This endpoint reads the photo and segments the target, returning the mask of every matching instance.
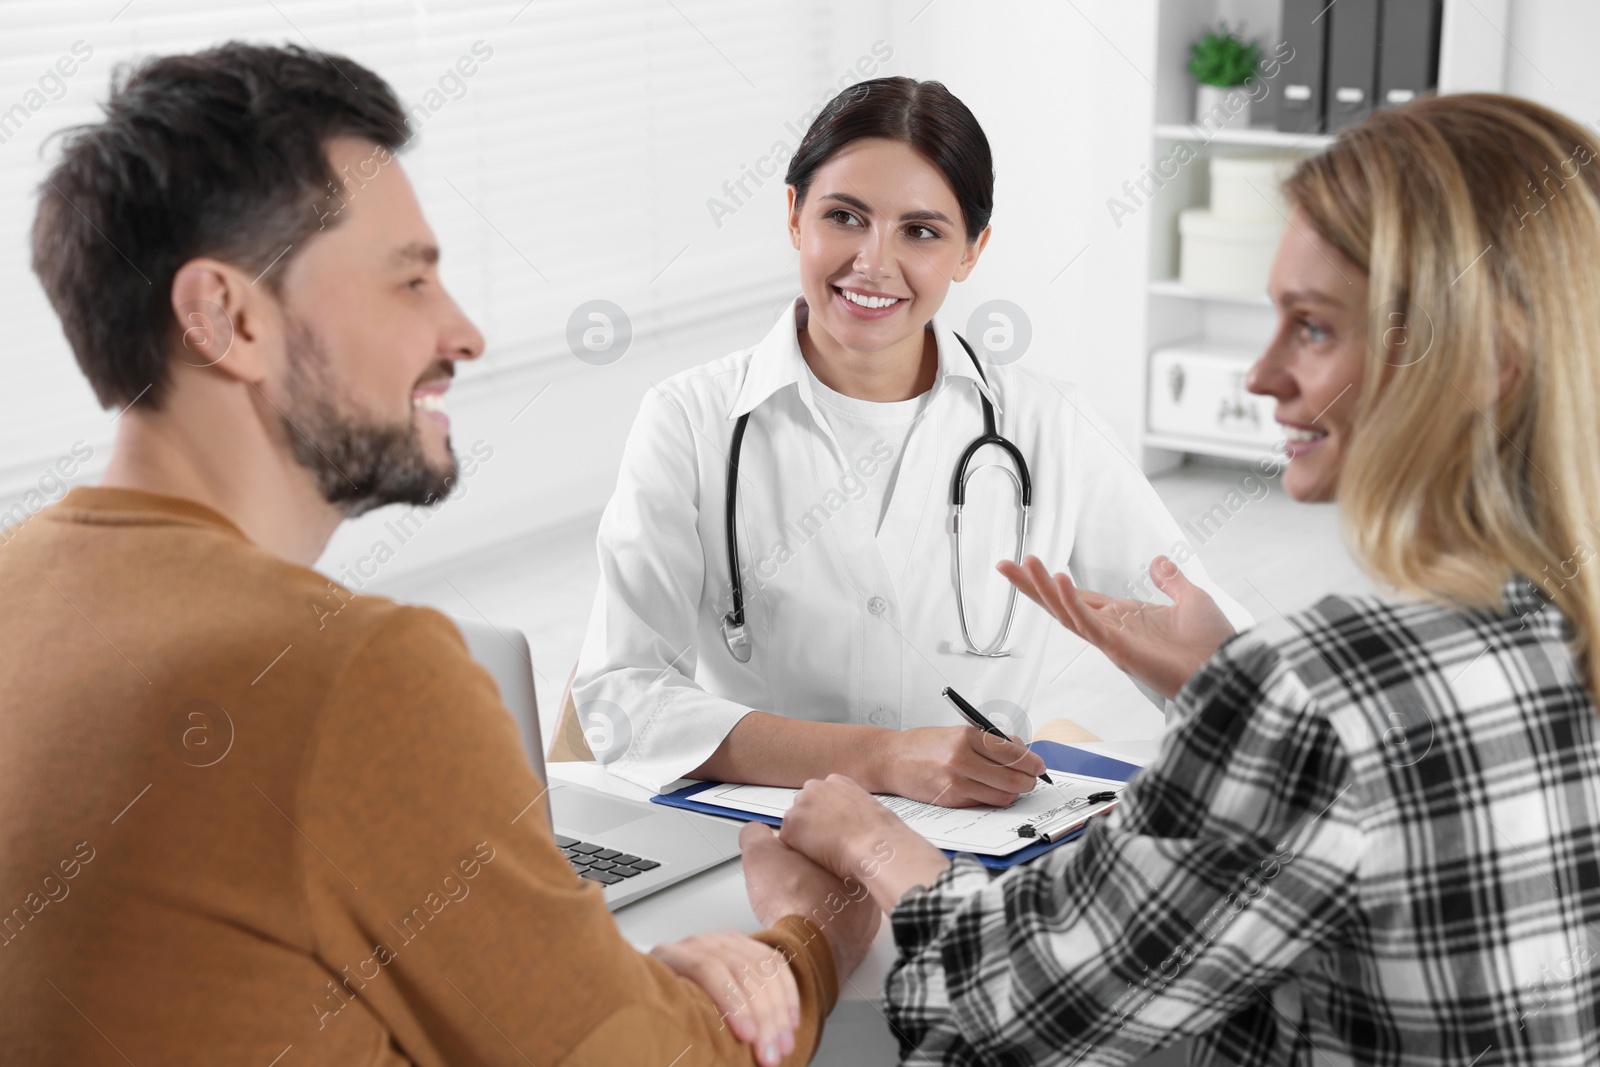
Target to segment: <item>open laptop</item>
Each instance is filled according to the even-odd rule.
[[[549,786],[548,797],[555,838],[580,876],[601,883],[608,907],[613,910],[739,855],[737,822],[623,798],[577,784],[550,781],[546,774],[529,645],[520,631],[479,621],[454,618],[473,658],[495,678],[503,701],[521,729],[527,756],[536,774]]]

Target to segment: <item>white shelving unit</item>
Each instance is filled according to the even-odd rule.
[[[1148,287],[1150,295],[1239,304],[1250,306],[1270,307],[1270,301],[1265,294],[1257,295],[1222,293],[1213,293],[1189,286],[1173,278],[1158,278],[1150,281]]]
[[[1261,446],[1246,444],[1238,444],[1202,437],[1177,434],[1146,433],[1145,446],[1179,453],[1204,455],[1213,458],[1235,460],[1248,464],[1259,460],[1267,453]]]
[[[1194,123],[1195,80],[1186,71],[1188,47],[1204,30],[1224,20],[1264,43],[1269,54],[1279,40],[1280,0],[1158,0],[1154,109],[1150,134],[1152,171],[1184,142],[1196,155],[1136,207],[1148,229],[1142,382],[1145,390],[1140,459],[1148,474],[1171,468],[1193,455],[1248,462],[1266,456],[1271,445],[1206,435],[1155,432],[1150,426],[1151,390],[1169,387],[1148,365],[1154,351],[1189,342],[1236,352],[1241,372],[1260,353],[1276,326],[1276,316],[1266,294],[1209,293],[1177,281],[1180,211],[1209,203],[1209,162],[1218,155],[1276,151],[1293,157],[1318,152],[1333,142],[1333,136],[1284,133],[1264,127],[1214,129]],[[1440,92],[1498,91],[1504,86],[1507,44],[1497,27],[1505,25],[1510,0],[1445,0],[1441,37]],[[1257,116],[1270,119],[1272,85],[1265,116],[1257,104]]]
[[[1157,140],[1194,142],[1261,147],[1315,150],[1332,143],[1333,137],[1329,135],[1298,134],[1257,127],[1237,129],[1224,128],[1214,131],[1196,124],[1164,123],[1155,126],[1153,133]]]

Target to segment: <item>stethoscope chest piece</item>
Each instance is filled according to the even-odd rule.
[[[724,639],[730,653],[737,662],[746,663],[752,658],[752,644],[747,625],[744,621],[735,621],[734,612],[724,615],[721,623]]]

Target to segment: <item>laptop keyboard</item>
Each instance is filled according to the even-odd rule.
[[[580,876],[607,885],[614,884],[661,866],[658,862],[555,833],[555,841]]]

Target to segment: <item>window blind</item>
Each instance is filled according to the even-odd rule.
[[[795,285],[792,252],[781,228],[782,169],[815,109],[849,80],[891,71],[892,48],[841,0],[802,5],[744,0],[508,0],[468,3],[433,0],[269,0],[196,4],[189,0],[10,0],[0,7],[0,320],[7,324],[4,362],[13,388],[0,391],[0,501],[8,502],[77,439],[87,441],[103,463],[112,436],[111,416],[97,407],[28,264],[28,235],[38,186],[54,157],[47,135],[97,118],[114,67],[149,55],[194,50],[230,39],[297,44],[354,58],[389,80],[409,109],[419,137],[402,159],[442,245],[444,281],[490,340],[486,358],[460,369],[457,391],[469,399],[482,378],[546,361],[569,361],[567,318],[586,300],[608,299],[627,311],[637,345],[684,325],[772,310]],[[605,403],[600,381],[590,397],[578,390],[566,403]]]

